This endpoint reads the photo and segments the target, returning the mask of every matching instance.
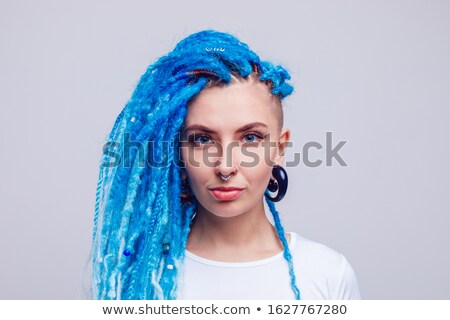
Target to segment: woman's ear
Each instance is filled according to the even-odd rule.
[[[287,128],[283,128],[280,135],[277,146],[277,153],[274,162],[277,165],[282,166],[283,164],[285,153],[287,149],[290,145],[290,130]]]

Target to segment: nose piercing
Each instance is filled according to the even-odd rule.
[[[223,181],[227,181],[231,178],[232,174],[233,173],[237,172],[237,169],[235,165],[234,167],[234,171],[228,175],[226,175],[226,176],[219,172],[218,172],[220,177]]]

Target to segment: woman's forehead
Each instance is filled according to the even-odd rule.
[[[205,89],[193,100],[189,103],[185,126],[188,127],[195,124],[211,127],[220,126],[227,122],[236,127],[240,127],[253,122],[258,122],[265,123],[268,127],[277,123],[274,114],[274,104],[270,97],[268,90],[263,84],[253,83],[237,83],[222,87],[214,87]]]

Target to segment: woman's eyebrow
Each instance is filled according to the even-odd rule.
[[[236,131],[238,133],[245,131],[246,131],[255,127],[263,127],[267,128],[269,127],[265,124],[261,122],[252,122],[254,123],[250,123],[243,126]],[[215,131],[205,126],[197,124],[193,124],[185,129],[185,131],[194,130],[200,130],[209,133],[216,133]]]

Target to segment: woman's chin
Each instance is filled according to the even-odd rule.
[[[206,211],[215,216],[223,218],[230,218],[238,216],[242,214],[242,212],[246,212],[243,209],[242,203],[239,204],[230,202],[216,202],[216,203],[205,206],[204,207]]]

